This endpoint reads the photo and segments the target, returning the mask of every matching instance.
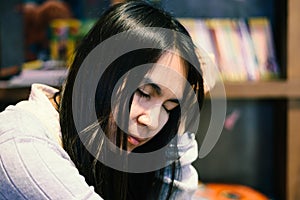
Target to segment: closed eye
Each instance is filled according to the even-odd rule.
[[[169,113],[173,110],[172,109],[170,110],[165,106],[163,105],[164,110],[168,113]]]
[[[164,103],[163,108],[167,111],[165,112],[169,113],[178,106],[179,106],[179,102],[176,100],[168,100],[168,101]]]
[[[150,99],[151,96],[140,89],[138,88],[136,91],[138,95],[138,96],[148,99]]]

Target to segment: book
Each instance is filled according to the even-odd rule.
[[[243,55],[244,65],[246,68],[246,69],[248,76],[248,80],[252,81],[256,81],[260,80],[259,66],[258,65],[254,47],[253,44],[249,31],[248,27],[245,20],[241,19],[239,19],[238,21],[237,19],[238,28],[240,35],[242,43],[241,50]]]
[[[237,34],[236,30],[234,28],[234,22],[230,19],[207,19],[207,23],[209,27],[211,33],[214,40],[215,47],[218,51],[217,52],[217,59],[218,65],[222,75],[224,81],[245,81],[247,78],[247,74],[244,66],[240,49],[241,48],[240,39]]]
[[[273,40],[273,37],[269,20],[266,18],[249,18],[248,22],[250,34],[252,39],[258,63],[261,79],[269,79],[275,76],[278,76],[279,72],[279,70],[276,59]]]

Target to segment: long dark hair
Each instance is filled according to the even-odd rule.
[[[81,42],[76,50],[74,59],[70,69],[69,74],[62,90],[60,106],[60,121],[64,148],[68,153],[81,174],[85,177],[88,184],[94,186],[96,192],[104,199],[157,199],[163,196],[168,200],[173,194],[173,185],[163,186],[163,176],[170,171],[170,180],[180,179],[180,164],[178,160],[161,169],[142,173],[128,172],[112,168],[98,161],[99,156],[105,157],[107,148],[102,136],[98,132],[95,133],[93,128],[99,125],[107,137],[114,140],[115,145],[126,150],[126,135],[122,129],[118,127],[112,119],[112,96],[115,86],[121,77],[128,73],[128,77],[133,78],[137,84],[143,79],[142,75],[137,76],[129,71],[137,66],[149,63],[154,63],[168,50],[175,51],[184,58],[183,62],[187,70],[187,80],[192,85],[197,98],[198,104],[201,108],[204,94],[202,76],[200,72],[200,65],[196,55],[194,46],[186,29],[171,15],[160,9],[141,1],[128,1],[130,2],[115,5],[107,10]],[[134,36],[135,42],[154,43],[156,48],[144,48],[127,52],[114,60],[104,71],[98,83],[94,101],[95,105],[89,105],[90,100],[82,96],[82,104],[77,108],[79,113],[93,110],[97,116],[97,125],[92,123],[83,130],[77,130],[74,121],[72,102],[74,86],[78,72],[87,57],[99,44],[115,35],[130,30]],[[164,146],[168,145],[168,152],[164,152],[163,157],[168,153],[172,152],[172,159],[178,158],[177,141],[178,129],[182,113],[179,107],[170,112],[168,121],[159,133],[147,143],[133,150],[136,153],[151,152],[159,149]],[[126,110],[130,106],[132,93],[125,87],[117,98],[126,104],[119,104],[119,110]],[[90,135],[98,155],[93,155],[86,148],[78,134]],[[158,27],[184,34],[186,38],[180,39],[174,33],[171,37],[163,32],[140,29],[147,27]],[[126,117],[120,115],[122,123],[127,124]],[[124,163],[130,166],[130,153]],[[184,97],[187,102],[191,99],[187,92]],[[100,52],[108,56],[115,52]],[[166,194],[162,194],[162,187],[166,187]],[[96,67],[103,68],[101,60]],[[147,73],[151,68],[144,70],[143,74]],[[94,73],[93,70],[85,73]],[[167,162],[168,158],[163,158]]]

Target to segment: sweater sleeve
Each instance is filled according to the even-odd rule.
[[[11,139],[6,141],[0,145],[0,150],[1,154],[0,159],[0,170],[1,188],[0,193],[7,199],[102,199],[94,192],[93,188],[88,186],[83,178],[70,160],[63,156],[53,148],[51,144],[36,138],[21,137],[19,138]]]
[[[102,199],[94,192],[93,187],[88,186],[85,181],[76,168],[69,159],[68,156],[58,150],[50,143],[39,138],[25,137],[20,137],[16,138],[12,138],[1,143],[0,146],[0,181],[0,197],[7,199],[96,199]]]
[[[6,110],[0,114],[0,181],[0,199],[31,199],[35,200],[50,199],[68,200],[73,199],[83,199],[98,200],[102,199],[99,195],[94,192],[94,188],[89,186],[85,181],[84,177],[79,174],[79,172],[68,155],[61,146],[47,135],[45,129],[34,115],[19,111],[15,112],[16,108]]]
[[[180,164],[180,170],[181,170],[179,178],[180,179],[174,180],[173,186],[174,188],[174,192],[172,198],[172,199],[181,200],[181,199],[188,200],[193,198],[193,194],[194,194],[198,186],[198,174],[196,170],[192,165],[192,162],[196,160],[197,159],[198,151],[198,146],[193,133],[188,132],[179,137],[178,146],[178,148],[180,159],[179,158]],[[165,184],[167,185],[171,184],[170,174],[171,174],[168,169],[165,174],[164,181]]]

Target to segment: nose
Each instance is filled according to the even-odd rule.
[[[160,105],[157,104],[152,106],[146,110],[137,118],[138,122],[139,123],[148,127],[148,129],[152,130],[156,130],[159,126],[159,120],[161,109],[161,105]]]

